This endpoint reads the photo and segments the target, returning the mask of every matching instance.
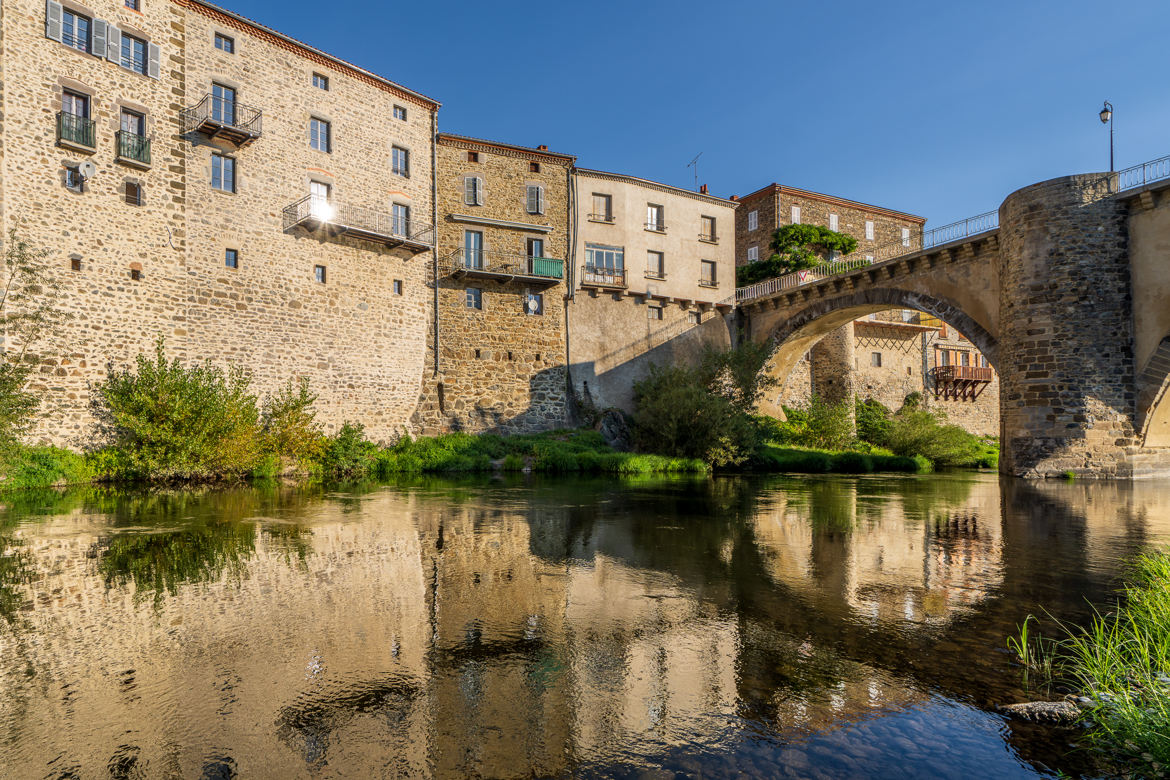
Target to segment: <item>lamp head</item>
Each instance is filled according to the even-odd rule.
[[[1110,121],[1112,114],[1112,105],[1107,101],[1105,101],[1104,105],[1099,114],[1099,118],[1104,125]]]

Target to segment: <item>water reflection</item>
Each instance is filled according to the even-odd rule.
[[[1107,597],[1126,556],[1170,537],[1170,488],[1164,485],[1000,484],[993,476],[930,477],[679,480],[422,480],[328,491],[284,487],[220,492],[129,495],[98,491],[43,495],[10,502],[0,519],[0,613],[5,617],[0,672],[1,760],[19,776],[591,776],[659,773],[713,776],[1021,776],[1087,769],[1062,741],[1011,727],[989,710],[1021,696],[1019,675],[999,648],[1016,622],[1043,607],[1074,622]]]

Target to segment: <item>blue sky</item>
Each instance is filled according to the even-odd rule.
[[[695,182],[687,163],[700,151],[699,175],[715,195],[745,194],[773,181],[926,215],[929,228],[996,208],[1011,190],[1049,177],[1108,168],[1108,132],[1096,117],[1104,98],[1114,103],[1118,169],[1170,153],[1170,61],[1166,57],[1170,4],[1167,0],[963,2],[616,2],[377,3],[361,0],[219,0],[224,6],[442,101],[440,130],[577,154],[579,165],[626,173],[690,188]]]

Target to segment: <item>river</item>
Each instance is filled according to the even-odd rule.
[[[581,479],[528,477],[417,480],[335,488],[288,486],[134,494],[93,489],[11,495],[0,511],[0,775],[19,778],[620,777],[1052,777],[1093,771],[1076,733],[1007,722],[994,707],[1031,697],[1004,643],[1029,612],[1084,624],[1094,606],[1108,607],[1131,555],[1170,542],[1170,483],[1008,482],[986,473],[922,476]]]

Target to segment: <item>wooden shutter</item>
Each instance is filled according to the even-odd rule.
[[[121,34],[119,29],[114,24],[107,24],[107,40],[106,59],[116,64],[120,64],[121,52]],[[95,46],[95,53],[99,53]]]
[[[526,187],[526,211],[530,214],[535,214],[537,206],[536,201],[536,188],[533,184]]]
[[[102,57],[107,56],[108,25],[105,20],[94,18],[91,23],[92,37],[90,50],[95,56]]]
[[[158,45],[151,43],[148,46],[148,60],[147,75],[151,78],[160,79],[160,49]]]
[[[537,214],[543,214],[545,209],[544,197],[545,193],[543,186],[537,185],[537,207],[538,205]]]
[[[484,182],[482,177],[475,177],[475,205],[483,205],[484,199]]]
[[[464,177],[464,202],[468,205],[476,205],[475,184],[475,177],[469,176]]]
[[[63,40],[63,10],[61,4],[52,0],[46,0],[46,27],[45,34],[47,38],[60,42]]]

